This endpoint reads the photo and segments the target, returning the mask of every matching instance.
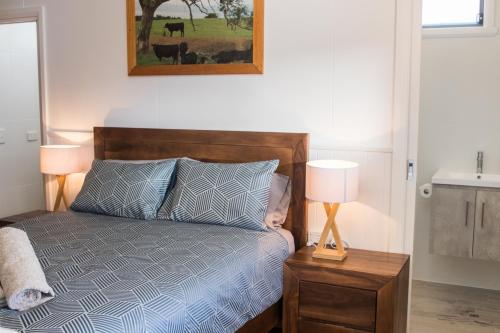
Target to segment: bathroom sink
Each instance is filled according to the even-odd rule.
[[[457,172],[453,172],[444,170],[439,170],[432,178],[432,184],[452,185],[471,186],[477,187],[481,187],[500,188],[500,175],[492,174],[463,173]]]

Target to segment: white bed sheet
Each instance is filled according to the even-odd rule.
[[[281,228],[277,228],[276,231],[282,235],[286,240],[288,244],[290,254],[296,253],[295,252],[295,247],[294,238],[291,232],[285,229]]]

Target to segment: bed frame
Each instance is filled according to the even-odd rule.
[[[95,159],[147,160],[180,157],[188,157],[198,160],[209,162],[230,163],[249,162],[275,159],[279,159],[280,163],[277,171],[290,177],[292,184],[292,196],[288,216],[283,227],[291,232],[294,237],[296,249],[305,246],[307,241],[307,209],[305,195],[305,176],[309,147],[309,135],[298,133],[235,132],[229,131],[211,131],[189,130],[97,127],[94,130],[94,139]],[[237,333],[261,333],[268,332],[277,326],[281,326],[281,301],[269,308],[256,318],[247,322]]]

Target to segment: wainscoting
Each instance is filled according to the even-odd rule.
[[[391,231],[391,225],[396,222],[390,217],[391,187],[391,171],[392,153],[391,149],[313,147],[310,151],[310,160],[325,159],[341,159],[353,161],[360,164],[360,194],[358,202],[346,204],[341,207],[338,216],[338,223],[344,240],[352,247],[373,250],[388,251]],[[78,144],[83,147],[84,167],[88,169],[93,159],[93,137],[91,131],[73,131],[51,130],[48,133],[50,144]],[[318,238],[326,218],[322,205],[318,203],[309,203],[309,239],[315,242]],[[67,191],[70,201],[77,195],[84,178],[84,174],[77,174],[69,177]],[[53,179],[49,184],[50,192],[49,201],[56,189]]]

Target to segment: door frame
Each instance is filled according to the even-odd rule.
[[[413,180],[408,181],[407,193],[406,212],[405,245],[405,252],[412,255],[414,250],[414,233],[416,208],[418,159],[419,122],[420,107],[421,89],[422,29],[422,0],[413,0],[413,29],[412,36],[413,40],[412,45],[411,75],[410,88],[411,94],[409,102],[410,106],[409,118],[408,152],[408,158],[415,161],[414,172]]]
[[[396,226],[391,228],[390,243],[390,250],[413,255],[414,242],[415,215],[417,190],[416,186],[418,162],[418,146],[420,99],[422,32],[422,0],[396,0],[395,70],[394,87],[393,145],[392,177],[391,188],[391,217],[395,220]],[[411,262],[408,300],[407,327],[409,332],[410,322],[411,298],[413,267]],[[408,163],[413,160],[413,177],[409,177]]]
[[[391,189],[391,203],[390,214],[394,221],[390,231],[389,251],[413,254],[413,241],[415,220],[417,160],[418,146],[418,125],[420,100],[421,41],[422,37],[421,26],[422,0],[396,0],[395,58],[394,69],[393,132],[393,151]],[[413,178],[408,178],[408,160],[414,161]]]
[[[45,36],[44,13],[44,8],[39,6],[35,6],[33,7],[28,7],[12,9],[8,9],[0,11],[0,24],[9,24],[16,23],[35,22],[37,27],[38,61],[39,100],[40,124],[40,144],[43,145],[47,143],[48,123],[48,116],[47,109],[48,101],[47,88],[46,55],[44,45]],[[46,206],[49,207],[50,202],[48,193],[48,183],[45,175],[44,180],[44,194]]]

